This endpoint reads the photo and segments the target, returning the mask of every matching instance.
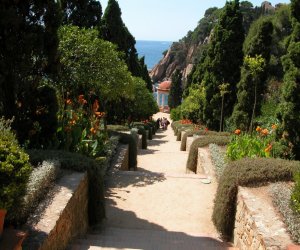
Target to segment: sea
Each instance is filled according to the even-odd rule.
[[[148,70],[151,70],[163,57],[163,52],[169,49],[173,42],[169,41],[151,41],[137,40],[136,43],[136,47],[139,57],[145,56],[145,63],[147,66]]]

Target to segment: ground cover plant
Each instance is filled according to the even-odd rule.
[[[221,176],[224,170],[227,165],[226,156],[226,150],[223,149],[219,146],[213,143],[209,145],[209,149],[211,154],[211,158],[212,162],[215,167],[215,171],[217,179],[219,179]]]
[[[187,169],[196,173],[197,169],[198,149],[200,147],[210,146],[208,145],[212,143],[222,146],[223,146],[227,145],[230,141],[230,137],[228,136],[206,136],[204,137],[195,139],[192,144],[190,149],[186,166],[186,170]]]
[[[219,180],[219,184],[217,190],[217,194],[215,198],[212,219],[214,224],[224,239],[228,240],[232,240],[236,209],[236,203],[238,188],[238,186],[249,186],[254,187],[263,185],[271,182],[286,181],[291,181],[293,178],[293,173],[300,170],[300,162],[296,161],[290,161],[281,159],[267,158],[245,158],[238,160],[229,162]]]
[[[284,221],[287,226],[287,228],[294,242],[298,243],[299,245],[300,241],[300,213],[294,212],[290,205],[290,201],[292,193],[292,187],[282,183],[276,183],[272,185],[271,184],[270,191],[272,198],[272,200],[275,206],[279,211],[282,215]]]

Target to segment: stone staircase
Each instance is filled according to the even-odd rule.
[[[173,232],[156,230],[140,229],[106,227],[104,231],[96,233],[89,234],[84,238],[76,240],[68,250],[83,250],[114,249],[132,249],[155,250],[180,250],[184,249],[191,250],[197,250],[201,249],[205,250],[214,249],[235,249],[217,239],[211,238],[205,235],[193,235],[180,232]]]

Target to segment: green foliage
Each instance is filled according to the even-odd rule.
[[[107,125],[107,130],[110,131],[110,130],[113,131],[130,131],[130,128],[128,126],[118,125]]]
[[[37,208],[40,202],[44,197],[49,190],[53,185],[55,181],[59,176],[60,172],[60,163],[54,159],[50,161],[43,161],[41,164],[34,168],[29,177],[29,179],[26,185],[26,192],[20,204],[12,209],[12,214],[11,219],[17,224],[24,224],[27,220],[30,214],[34,212]]]
[[[288,230],[289,231],[293,241],[299,243],[300,243],[300,214],[295,213],[291,207],[291,201],[290,203],[291,194],[292,192],[290,187],[288,187],[283,183],[276,183],[271,186],[271,190],[272,200],[275,205],[282,215],[283,219]]]
[[[61,0],[60,3],[61,3],[61,7],[63,10],[63,23],[66,24],[77,26],[83,28],[90,28],[97,27],[99,26],[101,22],[102,8],[100,2],[93,0],[81,0],[80,2],[76,0]]]
[[[95,225],[101,222],[105,216],[104,195],[104,175],[107,169],[108,161],[105,157],[101,157],[96,159],[92,159],[88,157],[75,153],[65,151],[49,150],[28,150],[28,154],[30,155],[30,161],[33,165],[37,165],[45,160],[50,161],[57,160],[60,164],[62,169],[68,169],[80,172],[87,172],[89,180],[89,199],[88,203],[89,217],[89,221],[90,225]]]
[[[197,169],[197,168],[198,148],[208,146],[213,143],[217,145],[223,146],[227,145],[230,141],[230,137],[228,136],[219,136],[213,135],[215,136],[207,136],[200,138],[195,139],[192,144],[190,148],[190,149],[186,166],[186,168],[196,173]]]
[[[170,117],[173,121],[177,121],[182,119],[181,110],[181,106],[179,106],[177,107],[172,109],[170,113]]]
[[[53,80],[56,75],[59,64],[57,51],[58,43],[57,30],[60,25],[61,20],[60,15],[59,4],[56,0],[42,1],[33,1],[26,0],[17,2],[7,1],[1,1],[0,6],[0,28],[1,32],[0,51],[0,116],[4,115],[7,118],[15,117],[13,126],[19,137],[19,132],[28,132],[25,122],[34,123],[31,116],[37,111],[36,106],[32,106],[38,96],[37,89],[40,85],[43,79]]]
[[[197,85],[193,85],[189,90],[189,94],[187,98],[184,99],[183,102],[180,107],[181,111],[181,114],[183,118],[191,120],[196,123],[203,120],[201,114],[204,105],[205,99],[205,88],[201,87]]]
[[[300,172],[296,173],[295,173],[294,177],[295,185],[293,189],[293,191],[291,197],[291,203],[295,212],[297,212],[300,216]]]
[[[228,166],[224,170],[219,182],[216,194],[218,194],[215,198],[213,213],[212,218],[215,226],[223,238],[231,241],[233,234],[236,210],[236,202],[238,190],[238,186],[260,186],[270,182],[287,181],[291,181],[294,172],[300,169],[300,163],[296,161],[288,161],[280,159],[266,158],[244,158],[240,160],[229,162]]]
[[[236,98],[235,96],[237,83],[240,79],[240,69],[243,59],[243,53],[242,49],[244,38],[244,30],[242,24],[242,16],[239,7],[239,1],[233,1],[231,2],[227,2],[219,17],[218,23],[215,27],[203,66],[204,67],[203,71],[204,73],[203,82],[205,89],[205,100],[203,110],[203,119],[209,128],[215,130],[219,129],[220,121],[220,106],[222,101],[218,86],[222,83],[230,83],[228,90],[231,94],[225,99],[224,106],[224,118],[228,117],[231,115]]]
[[[299,131],[300,123],[300,112],[299,114],[300,106],[300,60],[299,62],[300,54],[300,26],[299,15],[295,15],[299,12],[299,7],[300,3],[299,0],[293,0],[291,3],[291,9],[293,24],[293,32],[289,40],[288,44],[287,53],[282,59],[283,64],[284,68],[284,83],[282,89],[281,101],[280,103],[278,117],[281,125],[278,131],[278,137],[283,136],[282,141],[283,145],[291,145],[294,154],[296,159],[300,159],[300,135]]]
[[[170,91],[169,95],[168,104],[171,110],[175,108],[181,104],[182,96],[183,93],[182,88],[182,73],[177,69],[172,75]]]
[[[29,162],[29,157],[19,145],[10,127],[12,121],[8,121],[3,118],[0,118],[0,183],[0,208],[5,208],[8,212],[7,217],[9,221],[13,218],[12,208],[19,206],[25,193],[26,187],[32,168]]]
[[[274,136],[268,135],[268,130],[261,130],[266,132],[267,134],[263,134],[259,132],[259,134],[241,134],[232,136],[231,141],[228,145],[226,156],[231,160],[235,160],[247,157],[249,158],[262,157],[269,157],[273,156],[272,148],[272,144],[274,140],[275,131],[272,131]]]
[[[59,48],[62,66],[61,69],[61,77],[60,82],[63,88],[71,93],[76,93],[88,94],[91,92],[95,93],[98,97],[102,107],[105,112],[105,105],[108,100],[117,100],[123,97],[133,97],[133,80],[125,63],[120,58],[120,54],[112,43],[98,39],[98,31],[90,29],[83,29],[73,26],[64,26],[59,29],[60,41]]]
[[[237,86],[238,87],[237,96],[238,101],[235,106],[230,121],[236,127],[245,130],[252,129],[253,121],[255,117],[260,113],[263,95],[266,90],[267,68],[270,58],[273,28],[272,22],[268,19],[262,17],[253,23],[245,40],[244,47],[244,51],[246,55],[244,59],[244,64],[241,71],[241,79]]]

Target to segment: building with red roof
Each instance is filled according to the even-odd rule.
[[[161,112],[169,112],[170,108],[169,110],[168,102],[169,94],[171,86],[171,81],[167,80],[158,84],[158,85],[156,88],[156,95],[157,103]]]

